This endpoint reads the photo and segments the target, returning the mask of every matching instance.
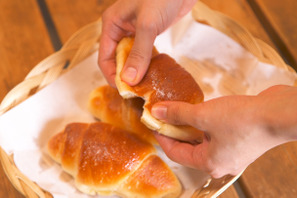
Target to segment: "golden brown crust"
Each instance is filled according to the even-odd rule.
[[[107,85],[96,88],[90,95],[88,106],[90,112],[98,119],[102,121],[132,132],[137,135],[141,138],[153,144],[157,144],[157,141],[156,141],[152,131],[145,126],[140,120],[142,114],[144,101],[140,98],[124,99],[118,93],[117,89],[111,87]]]
[[[158,156],[153,155],[148,157],[136,171],[123,183],[122,188],[123,191],[127,191],[127,194],[130,194],[132,198],[131,194],[138,195],[145,194],[149,197],[177,197],[181,192],[181,187],[175,175],[171,172],[169,168]]]
[[[131,89],[139,96],[144,98],[147,93],[151,93],[148,99],[149,102],[144,106],[150,111],[154,104],[161,101],[182,101],[187,102],[192,104],[199,103],[203,101],[203,96],[202,92],[200,88],[189,73],[184,70],[181,66],[176,63],[174,59],[165,54],[159,54],[151,59],[151,63],[145,76],[141,82]]]
[[[49,153],[52,158],[59,163],[61,163],[61,156],[64,149],[64,143],[66,138],[66,134],[60,133],[57,134],[51,138],[47,145]]]
[[[147,165],[143,163],[151,156],[155,156],[155,148],[150,144],[140,139],[136,136],[126,131],[108,124],[100,122],[90,124],[76,123],[68,124],[64,131],[54,136],[48,143],[48,148],[50,156],[55,160],[61,164],[63,168],[75,178],[75,183],[79,190],[85,193],[92,194],[124,194],[126,197],[128,192],[133,196],[133,192],[120,191],[119,187],[124,182],[140,167],[144,167]],[[176,184],[166,192],[162,189],[156,189],[156,193],[161,192],[167,194],[176,188],[181,188],[176,178],[173,178],[171,170],[167,167],[158,166],[158,171],[166,173],[168,178],[168,182]],[[145,194],[139,197],[146,197]]]
[[[167,136],[178,139],[187,141],[191,140],[202,141],[203,137],[203,133],[200,131],[192,127],[178,126],[168,124],[154,118],[151,114],[151,108],[153,104],[162,101],[181,101],[194,104],[202,102],[204,97],[202,91],[191,75],[178,64],[172,58],[165,54],[154,54],[151,60],[147,73],[139,84],[132,87],[121,80],[120,75],[134,42],[133,38],[128,37],[121,40],[117,48],[117,52],[116,56],[117,62],[117,71],[115,81],[120,94],[123,98],[140,97],[145,100],[144,109],[141,119],[144,124],[149,128],[157,131]]]
[[[83,183],[85,185],[94,185],[97,187],[107,187],[125,178],[130,174],[131,170],[135,169],[148,154],[155,150],[152,146],[125,132],[120,129],[107,124],[99,123],[99,122],[89,126],[85,132],[83,138],[83,142],[81,148],[79,163],[79,169],[77,177],[77,182]]]

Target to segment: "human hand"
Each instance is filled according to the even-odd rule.
[[[205,171],[215,178],[221,177],[227,174],[235,175],[239,173],[260,156],[268,150],[280,144],[297,139],[297,88],[286,86],[276,86],[262,92],[256,96],[228,96],[215,99],[202,103],[194,105],[180,102],[164,102],[156,104],[152,109],[152,115],[159,119],[172,124],[183,125],[190,125],[200,130],[206,132],[203,143],[195,145],[188,143],[179,141],[157,134],[156,137],[164,151],[172,160],[184,165],[199,169]]]
[[[150,62],[153,45],[155,38],[173,23],[190,11],[196,0],[119,0],[103,13],[102,20],[103,24],[99,52],[99,58],[98,62],[100,68],[108,82],[111,86],[115,87],[114,77],[116,72],[115,53],[118,42],[124,37],[129,36],[135,36],[135,41],[122,72],[121,77],[126,83],[132,86],[138,84],[143,77],[147,69]]]

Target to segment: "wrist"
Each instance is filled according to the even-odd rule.
[[[257,111],[258,117],[262,122],[265,129],[269,135],[277,140],[281,143],[297,140],[297,87],[281,86],[276,86],[266,90],[257,96],[258,103]]]

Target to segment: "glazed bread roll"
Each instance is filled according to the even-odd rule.
[[[140,120],[142,114],[144,101],[140,98],[123,99],[119,94],[118,90],[108,85],[103,86],[99,87],[92,91],[89,97],[88,108],[92,115],[103,122],[108,123],[123,129],[131,132],[137,135],[142,139],[147,141],[153,144],[157,144],[157,141],[156,141],[152,131],[143,124]]]
[[[49,154],[56,162],[60,163],[63,169],[75,178],[75,183],[78,189],[83,192],[92,195],[98,194],[105,195],[109,195],[114,194],[123,197],[135,198],[148,197],[178,197],[182,190],[179,181],[171,170],[156,154],[154,147],[150,144],[140,139],[135,135],[106,123],[98,122],[93,124],[74,123],[67,125],[64,131],[52,137],[48,143],[48,150]]]
[[[202,141],[203,137],[203,133],[195,128],[188,126],[177,126],[168,124],[154,118],[151,114],[151,109],[154,104],[161,101],[181,101],[194,104],[202,102],[204,98],[202,91],[191,75],[170,57],[165,54],[160,54],[154,49],[152,54],[153,54],[148,70],[141,82],[135,86],[132,87],[122,81],[120,75],[133,44],[134,38],[126,37],[119,42],[116,53],[116,73],[115,82],[121,96],[125,98],[141,97],[145,100],[144,109],[141,120],[148,128],[155,130],[167,136],[181,140],[188,141]]]

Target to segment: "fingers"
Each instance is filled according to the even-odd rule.
[[[199,145],[194,145],[187,143],[178,141],[160,134],[155,133],[156,138],[163,150],[170,159],[178,163],[189,167],[196,168],[203,170],[205,169],[203,165],[203,161],[204,157],[202,155],[207,152],[205,152],[201,151],[203,150],[205,146],[203,144]]]
[[[116,87],[114,79],[115,77],[116,72],[115,55],[116,43],[105,34],[104,35],[102,34],[99,50],[99,56],[98,63],[99,67],[101,70],[107,81],[112,87]]]
[[[132,86],[138,84],[141,80],[146,72],[150,62],[153,48],[153,44],[157,34],[153,26],[149,25],[141,19],[141,24],[136,26],[137,32],[135,36],[135,41],[122,72],[121,77],[123,81]],[[131,32],[122,29],[118,26],[111,22],[109,18],[107,19],[103,18],[103,22],[102,33],[99,50],[99,66],[109,84],[115,87],[114,76],[115,78],[116,70],[115,53],[118,42],[125,36],[131,35]]]
[[[160,102],[162,103],[155,104],[152,109],[151,112],[154,117],[160,120],[176,125],[188,125],[195,126],[196,122],[195,124],[196,118],[195,120],[196,114],[197,109],[196,111],[195,105],[183,102]]]
[[[229,174],[236,175],[243,171],[247,166],[241,166],[235,169],[233,168],[233,164],[227,165],[224,162],[214,163],[214,161],[218,161],[211,155],[209,155],[209,151],[210,143],[205,136],[203,142],[204,143],[194,145],[176,140],[157,133],[155,133],[155,137],[159,143],[166,155],[172,160],[180,164],[206,172],[214,178],[220,178],[225,175]]]
[[[124,4],[125,8],[123,8],[123,4],[119,1],[118,1],[109,8],[105,11],[102,17],[102,32],[100,40],[99,52],[98,65],[106,79],[111,86],[116,87],[114,79],[116,72],[116,48],[119,42],[122,38],[126,36],[130,36],[135,30],[130,26],[125,23],[125,22],[130,16],[131,11],[132,7],[127,5],[127,3]]]
[[[115,87],[115,82],[114,80],[116,72],[116,69],[115,54],[118,41],[123,37],[123,33],[122,33],[120,28],[114,25],[112,21],[111,22],[110,17],[107,12],[107,14],[103,15],[102,20],[103,25],[102,26],[102,34],[100,39],[99,54],[98,63],[99,67],[101,70],[107,81],[111,86]]]
[[[122,72],[121,75],[121,79],[131,86],[133,86],[139,83],[142,79],[148,68],[151,58],[154,41],[157,35],[153,25],[150,24],[152,23],[148,23],[144,20],[139,19],[140,23],[137,25],[136,29],[136,33],[135,37],[134,44],[128,57]]]

